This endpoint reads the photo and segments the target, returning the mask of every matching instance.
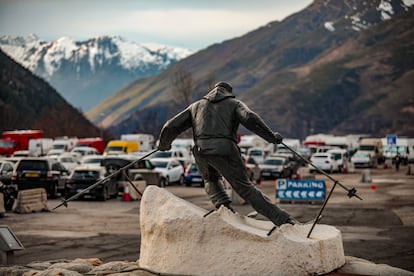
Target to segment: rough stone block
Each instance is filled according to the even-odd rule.
[[[154,186],[147,186],[142,198],[140,212],[141,244],[139,263],[141,267],[160,273],[165,273],[191,275],[311,275],[328,273],[344,265],[345,259],[340,231],[329,225],[317,225],[309,239],[306,237],[311,225],[281,225],[270,236],[266,236],[273,225],[270,221],[262,221],[235,214],[223,207],[204,218],[207,211],[184,200],[161,188]]]
[[[31,189],[19,191],[18,195],[13,207],[13,211],[17,213],[28,213],[42,211],[48,211],[49,209],[47,203],[47,197],[46,190],[42,188],[34,188],[36,189]]]

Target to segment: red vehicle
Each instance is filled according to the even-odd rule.
[[[78,140],[75,146],[76,147],[86,146],[96,148],[100,155],[101,154],[104,152],[105,144],[103,139],[99,137],[94,137],[96,138],[84,138],[78,139]]]
[[[28,150],[29,140],[34,139],[43,138],[43,130],[16,130],[14,131],[4,131],[0,140],[0,156],[11,156],[15,151],[22,150]]]

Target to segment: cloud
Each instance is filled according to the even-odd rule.
[[[122,19],[124,23],[125,28],[132,28],[129,30],[146,31],[166,35],[174,34],[177,35],[190,35],[204,33],[230,33],[255,28],[275,19],[275,17],[273,13],[264,14],[260,12],[256,13],[243,12],[239,11],[217,10],[204,10],[176,9],[178,10],[160,11],[144,11],[133,12]]]
[[[23,35],[34,33],[45,39],[55,39],[62,36],[67,36],[74,39],[81,40],[102,35],[120,35],[129,40],[140,42],[150,42],[163,43],[196,49],[218,42],[240,36],[272,21],[279,20],[309,4],[312,0],[292,0],[288,1],[270,0],[263,0],[255,2],[241,0],[213,1],[183,1],[177,0],[139,1],[114,1],[76,0],[68,1],[46,0],[15,1],[7,0],[0,0],[0,34]]]

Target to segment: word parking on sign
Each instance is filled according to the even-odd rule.
[[[325,181],[321,180],[309,180],[285,179],[278,179],[276,185],[276,198],[284,200],[309,200],[313,201],[318,200],[325,200],[326,190]]]

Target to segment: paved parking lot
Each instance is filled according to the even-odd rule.
[[[139,257],[140,236],[139,221],[139,201],[123,202],[120,197],[105,202],[82,200],[70,202],[68,208],[62,207],[52,212],[42,212],[26,214],[7,213],[5,217],[0,219],[0,224],[7,224],[25,246],[24,250],[15,252],[14,264],[26,264],[33,261],[98,257],[104,261],[136,261]],[[407,167],[402,167],[398,173],[392,169],[380,169],[370,170],[372,183],[361,183],[362,169],[352,174],[332,174],[335,178],[348,187],[355,187],[363,201],[354,198],[350,199],[340,187],[336,188],[324,212],[320,223],[334,225],[342,231],[345,254],[414,271],[414,245],[412,241],[414,230],[414,175],[407,175]],[[213,208],[202,187],[169,186],[165,189],[207,210]],[[282,203],[281,207],[303,222],[312,220],[317,214],[321,206],[320,204],[300,204]],[[267,181],[257,187],[274,199],[275,195],[275,181]],[[235,211],[245,215],[254,210],[248,205],[234,205]],[[50,209],[59,204],[59,200],[49,200],[48,204]],[[327,179],[328,191],[333,183]],[[317,178],[326,180],[325,176],[317,175]],[[265,219],[259,215],[257,219]]]

